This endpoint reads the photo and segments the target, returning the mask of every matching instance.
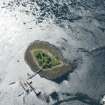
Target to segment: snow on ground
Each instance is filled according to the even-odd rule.
[[[87,94],[94,99],[98,99],[105,90],[103,80],[105,79],[102,75],[104,74],[104,64],[100,62],[102,61],[100,60],[101,58],[104,63],[104,55],[102,52],[98,57],[96,56],[92,56],[91,52],[95,49],[100,47],[105,46],[105,40],[104,21],[102,25],[94,16],[90,11],[87,11],[82,8],[82,19],[78,20],[74,20],[74,22],[68,23],[70,22],[66,21],[62,24],[66,27],[60,27],[59,24],[55,24],[53,20],[54,19],[49,18],[49,21],[44,21],[41,23],[37,24],[33,21],[34,19],[33,15],[28,14],[28,15],[24,13],[24,8],[20,7],[21,8],[15,8],[15,10],[11,11],[7,8],[0,8],[0,105],[35,105],[33,104],[40,105],[48,105],[42,100],[37,98],[33,92],[32,92],[28,95],[24,94],[19,97],[17,96],[20,94],[24,91],[20,85],[19,81],[25,81],[27,78],[27,73],[32,74],[34,74],[24,60],[24,55],[25,51],[30,43],[36,40],[48,41],[50,43],[55,45],[60,48],[65,58],[71,61],[77,60],[78,65],[74,72],[73,73],[69,75],[68,80],[64,80],[61,84],[58,84],[49,80],[42,78],[38,75],[36,76],[32,79],[33,85],[35,88],[40,90],[48,95],[56,90],[59,94],[60,95],[62,91],[63,92],[73,93],[80,92],[86,94]],[[82,105],[80,101],[73,102],[67,103],[66,102],[65,100],[63,105],[68,105],[68,104],[75,105],[79,104]],[[0,0],[0,6],[4,2],[9,0]],[[98,78],[97,76],[100,72],[98,71],[101,70],[103,74],[100,74]],[[17,82],[16,83],[11,85],[9,84],[13,82]],[[60,96],[61,99],[66,98],[66,96],[64,97]],[[73,8],[71,8],[71,11],[73,11]],[[69,23],[70,27],[67,27]],[[98,14],[98,10],[97,12],[96,16]],[[101,85],[103,87],[100,87],[100,83]],[[25,8],[26,9],[28,9],[28,7]],[[86,102],[85,105],[87,105]],[[84,13],[87,12],[86,14]],[[93,69],[95,68],[96,70]],[[93,71],[95,72],[90,72]],[[53,99],[52,102],[53,104]],[[60,104],[55,104],[58,105]]]
[[[48,40],[47,37],[49,37],[49,32],[51,36],[52,35],[57,35],[56,38],[59,39],[60,37],[57,33],[59,32],[57,28],[56,27],[56,31],[57,32],[53,31],[56,26],[55,26],[51,29],[50,27],[47,31],[39,28],[39,26],[36,26],[32,24],[28,24],[31,25],[35,29],[31,30],[27,28],[31,26],[24,26],[23,23],[24,22],[23,19],[27,20],[27,21],[31,20],[30,17],[25,17],[24,14],[18,13],[19,17],[17,21],[16,17],[11,13],[5,13],[7,12],[6,10],[2,11],[1,9],[0,18],[0,38],[1,36],[0,43],[0,77],[1,81],[0,83],[1,85],[0,90],[2,91],[1,95],[1,97],[3,97],[2,95],[7,95],[1,100],[0,105],[2,105],[5,103],[5,105],[10,105],[11,102],[11,105],[15,102],[16,95],[18,96],[17,92],[19,87],[18,85],[18,88],[14,87],[13,88],[9,87],[9,83],[14,82],[18,82],[22,80],[26,80],[27,78],[27,73],[33,74],[31,73],[33,73],[27,65],[24,60],[24,54],[26,49],[29,44],[35,40],[44,40],[42,39]],[[43,89],[43,91],[47,91],[49,93],[56,90],[59,86],[55,83],[49,81],[40,77],[41,76],[36,76],[34,82],[35,87],[41,89]],[[22,105],[21,100],[19,100],[17,101],[21,103],[16,103],[20,105]],[[50,40],[52,40],[51,42],[54,43],[56,40],[53,42],[52,37]],[[8,102],[10,100],[11,100],[9,103]],[[48,27],[48,25],[45,26]],[[6,103],[5,100],[7,101]],[[14,96],[15,94],[15,98]]]

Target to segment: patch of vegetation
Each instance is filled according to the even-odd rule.
[[[47,69],[51,68],[60,64],[60,62],[58,58],[52,55],[51,57],[49,54],[48,54],[40,50],[36,50],[35,52],[34,50],[34,57],[37,59],[38,63],[42,68],[43,69]]]

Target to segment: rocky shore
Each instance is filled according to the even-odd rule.
[[[51,80],[56,80],[54,79],[60,78],[66,74],[70,72],[72,72],[72,64],[67,64],[64,59],[63,56],[58,48],[54,46],[47,42],[41,41],[37,41],[39,40],[35,41],[29,45],[25,53],[25,60],[30,67],[33,72],[41,71],[39,72],[38,72],[41,77],[44,77]],[[41,49],[45,51],[47,52],[45,53],[50,53],[55,56],[57,56],[59,60],[61,63],[58,65],[49,69],[43,69],[39,66],[37,60],[36,62],[36,58],[35,60],[32,54],[31,55],[32,50],[36,50],[34,49]]]

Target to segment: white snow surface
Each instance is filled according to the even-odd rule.
[[[41,23],[37,24],[33,22],[33,18],[31,15],[27,15],[23,12],[23,8],[22,7],[18,8],[13,11],[9,11],[9,10],[4,8],[0,8],[0,105],[48,105],[45,101],[40,99],[36,97],[34,93],[32,92],[28,95],[23,94],[22,96],[17,96],[20,94],[24,91],[21,86],[19,82],[22,81],[26,81],[28,77],[27,78],[27,73],[32,74],[34,74],[26,63],[24,59],[24,54],[26,50],[30,43],[36,40],[47,41],[52,44],[60,48],[65,47],[66,49],[65,51],[61,50],[65,58],[70,59],[71,61],[82,56],[84,62],[82,66],[80,64],[76,70],[71,76],[69,79],[72,79],[72,82],[65,80],[60,84],[58,84],[55,82],[48,80],[37,75],[32,79],[33,84],[34,88],[38,89],[44,92],[48,95],[53,92],[56,91],[61,92],[59,91],[64,91],[69,92],[70,90],[72,91],[76,91],[75,87],[71,89],[71,86],[80,88],[80,90],[83,90],[79,86],[82,80],[82,78],[86,78],[87,68],[91,68],[90,66],[92,63],[92,59],[88,58],[84,53],[79,53],[77,54],[76,50],[79,48],[84,48],[90,51],[101,46],[105,46],[105,30],[104,32],[100,31],[97,27],[102,25],[98,22],[98,21],[92,18],[88,18],[84,16],[83,19],[70,24],[72,28],[72,29],[67,30],[64,28],[59,27],[57,24],[54,24],[52,19],[49,19],[50,23],[46,21],[44,21]],[[94,38],[90,32],[83,31],[83,27],[94,32],[95,32],[95,40]],[[67,39],[68,43],[66,43],[61,39],[63,38]],[[0,0],[0,5],[5,1],[9,1],[7,0]],[[16,83],[11,85],[9,84],[13,82],[15,82]],[[83,85],[87,83],[84,83],[83,81]],[[23,100],[25,100],[25,104],[24,102]],[[91,21],[90,23],[88,22]],[[68,104],[63,104],[66,105]]]

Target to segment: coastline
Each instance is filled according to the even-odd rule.
[[[51,44],[47,42],[37,40],[33,42],[28,46],[28,47],[25,53],[25,57],[24,57],[26,62],[29,66],[33,72],[36,72],[41,69],[41,71],[39,73],[40,76],[46,78],[50,80],[54,80],[58,78],[60,78],[66,74],[70,72],[72,72],[73,68],[72,70],[72,64],[69,64],[65,63],[65,61],[63,57],[63,56],[58,48]],[[36,62],[31,53],[32,50],[36,50],[34,49],[41,49],[47,51],[45,52],[49,52],[53,54],[54,55],[58,56],[59,60],[63,63],[62,64],[52,68],[50,70],[48,69],[49,70],[44,70],[39,67],[41,66],[38,66],[37,61]]]

